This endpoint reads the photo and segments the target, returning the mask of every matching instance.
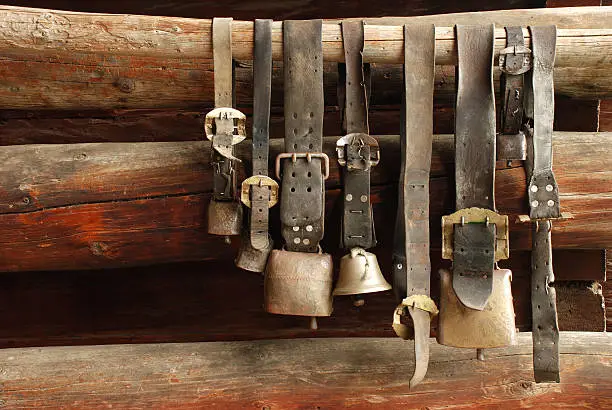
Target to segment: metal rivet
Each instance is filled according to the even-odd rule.
[[[362,195],[360,198],[361,202],[365,203],[365,201],[366,203],[368,199],[367,195]]]
[[[551,184],[547,184],[545,189],[547,190],[545,191],[552,192],[553,190],[553,186]]]
[[[296,244],[299,244],[301,241],[301,239],[299,238],[294,238],[293,242]]]
[[[313,228],[312,225],[307,225],[306,228],[307,231],[310,232],[314,229]]]
[[[547,205],[550,207],[554,206],[554,204],[555,204],[553,200],[548,200]]]
[[[535,208],[536,207],[538,207],[539,203],[537,200],[535,200],[531,202],[531,206]]]
[[[307,238],[306,237],[303,241],[304,246],[305,245],[309,245],[310,244],[310,240]]]
[[[536,192],[538,191],[538,187],[536,185],[532,185],[531,188],[530,188],[532,192]]]
[[[345,198],[347,202],[348,200],[349,202],[352,201],[353,197],[352,198],[352,194],[347,194]]]
[[[298,232],[300,228],[297,226],[293,226],[293,231],[297,232],[297,230]]]
[[[403,265],[401,264],[397,264],[397,269],[401,270],[403,267]]]

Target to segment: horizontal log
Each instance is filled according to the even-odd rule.
[[[96,268],[216,258],[224,256],[218,252],[218,239],[206,234],[205,211],[212,185],[207,142],[170,142],[166,143],[124,143],[10,146],[0,149],[0,228],[5,233],[0,239],[0,271]],[[612,198],[607,153],[612,140],[612,133],[557,133],[554,141],[555,167],[563,210],[574,214],[576,219],[554,223],[553,244],[560,248],[606,248],[612,246]],[[373,200],[381,247],[390,246],[395,215],[399,153],[397,136],[379,137],[383,159],[373,170]],[[454,184],[453,177],[453,137],[436,136],[432,159],[431,202],[432,247],[439,248],[440,234],[439,217],[453,211]],[[518,214],[527,213],[524,170],[517,164],[499,164],[496,187],[497,207],[511,218],[511,248],[530,249],[530,227],[514,222]],[[338,221],[340,176],[336,162],[332,160],[327,199],[327,220]],[[325,240],[326,249],[334,249],[339,242],[338,232],[328,221]],[[272,228],[278,240],[278,208],[273,208]],[[327,137],[324,150],[332,157],[335,138]],[[272,158],[281,151],[281,140],[273,140],[271,147]],[[241,158],[248,158],[249,145],[239,144]],[[238,169],[244,176],[244,167]]]
[[[0,30],[1,75],[4,84],[0,89],[0,105],[4,108],[29,109],[196,107],[212,103],[213,90],[210,34],[211,20],[145,16],[121,16],[54,11],[1,6],[0,11],[0,27],[6,26],[7,30]],[[571,28],[560,29],[556,70],[556,90],[564,95],[583,98],[601,98],[612,95],[612,82],[608,47],[612,47],[612,29],[602,25],[612,14],[607,8],[591,8],[591,14],[579,21],[570,18]],[[401,26],[367,26],[366,37],[368,46],[365,57],[373,61],[398,63],[401,59]],[[235,56],[239,59],[250,59],[252,50],[252,23],[236,21],[234,26]],[[573,12],[563,9],[543,13],[539,10],[522,10],[524,24],[555,24],[565,27],[566,19]],[[329,61],[342,61],[343,53],[338,22],[325,24],[325,58]],[[438,28],[438,65],[454,64],[454,36],[452,28]],[[282,42],[279,22],[275,27],[275,57],[280,57]],[[505,21],[497,11],[493,16],[482,12],[479,22]],[[251,82],[237,85],[238,94],[250,95]],[[497,50],[503,46],[503,30],[497,30]],[[447,93],[453,82],[440,83],[439,89]],[[374,52],[383,48],[393,54],[378,56]],[[443,24],[450,24],[446,16],[438,16]],[[241,104],[251,105],[249,98]]]
[[[612,359],[611,336],[604,333],[571,333],[560,336],[561,383],[536,384],[533,380],[531,334],[519,334],[517,346],[487,351],[485,363],[476,360],[474,350],[443,347],[430,340],[431,358],[427,377],[422,384],[411,390],[409,386],[409,372],[414,366],[412,343],[396,339],[319,339],[236,342],[58,347],[1,350],[3,402],[8,407],[120,407],[190,408],[217,407],[224,408],[295,409],[310,406],[325,408],[385,406],[389,408],[438,407],[452,404],[463,408],[494,407],[529,407],[548,408],[552,406],[606,408],[612,406],[612,388],[609,382]]]

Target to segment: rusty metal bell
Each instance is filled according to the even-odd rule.
[[[341,295],[352,295],[377,292],[391,289],[391,285],[386,281],[381,271],[375,254],[366,251],[362,248],[356,247],[351,249],[350,253],[341,258],[340,265],[339,278],[333,293],[334,296]]]
[[[273,247],[273,240],[268,235],[268,245],[260,249],[255,248],[252,243],[248,232],[242,236],[241,244],[235,263],[237,267],[248,271],[261,273],[265,271],[268,258]]]
[[[449,346],[465,348],[489,348],[502,347],[516,344],[516,337],[515,318],[511,288],[511,271],[507,269],[494,269],[493,274],[493,285],[492,292],[483,310],[476,310],[463,305],[454,292],[452,281],[452,273],[447,270],[440,270],[440,280],[441,284],[439,320],[437,342]]]
[[[208,233],[210,234],[224,236],[230,236],[239,235],[241,230],[243,211],[242,204],[236,201],[219,201],[212,199],[209,204],[207,213],[208,219]]]
[[[324,316],[330,316],[332,312],[332,289],[333,267],[331,255],[320,253],[292,252],[284,250],[272,250],[269,257],[265,273],[264,288],[264,304],[267,312],[277,314],[317,317]]]

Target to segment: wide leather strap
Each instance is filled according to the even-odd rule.
[[[358,247],[366,249],[376,245],[370,198],[370,172],[371,166],[377,164],[379,160],[379,151],[377,141],[369,135],[366,79],[364,73],[362,54],[364,41],[363,22],[341,22],[345,59],[345,82],[344,91],[345,99],[344,110],[347,135],[337,141],[337,151],[343,174],[343,197],[344,201],[341,239],[343,248],[349,248]]]
[[[401,183],[399,191],[401,207],[398,213],[402,213],[397,230],[403,229],[404,233],[396,238],[403,242],[394,246],[403,254],[405,261],[402,267],[396,266],[394,273],[405,278],[394,281],[399,287],[395,292],[400,292],[405,298],[396,311],[410,314],[413,323],[415,346],[415,367],[410,386],[414,386],[422,381],[427,371],[429,358],[429,338],[431,317],[437,315],[437,307],[430,297],[430,278],[431,272],[429,230],[429,178],[431,163],[433,131],[433,104],[435,57],[435,27],[431,25],[405,25],[404,30],[404,94],[402,132],[402,145]],[[407,333],[400,321],[396,319],[393,326],[399,336],[404,338]]]
[[[532,235],[532,288],[531,293],[534,378],[536,382],[560,382],[559,352],[558,347],[559,335],[555,289],[551,285],[554,281],[552,266],[551,220],[561,216],[558,189],[552,169],[552,136],[554,113],[554,97],[553,74],[556,40],[556,26],[543,27],[530,27],[533,52],[533,67],[528,98],[531,102],[531,109],[527,111],[533,121],[533,128],[528,131],[528,160],[526,164],[529,183],[528,192],[530,211],[530,218],[533,222]]]
[[[457,25],[456,30],[458,57],[457,92],[455,123],[455,149],[456,209],[477,208],[495,210],[494,194],[496,142],[495,106],[492,69],[493,61],[494,25],[472,26],[463,26]],[[479,310],[483,309],[492,291],[493,275],[495,264],[495,250],[496,224],[468,223],[455,225],[454,230],[453,261],[453,288],[459,300],[467,306]]]
[[[317,252],[324,229],[324,181],[329,171],[329,158],[322,151],[322,143],[324,104],[322,38],[322,20],[310,20],[308,21],[284,21],[283,26],[284,72],[285,152],[277,157],[277,174],[282,164],[281,206],[280,211],[282,234],[288,251]]]

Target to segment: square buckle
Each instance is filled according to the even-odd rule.
[[[337,140],[336,145],[336,150],[338,162],[341,166],[346,166],[349,171],[354,170],[362,170],[366,171],[370,169],[370,167],[375,166],[380,162],[380,151],[378,141],[369,135],[364,133],[351,133]],[[352,158],[348,158],[347,150],[348,146],[355,147],[359,149],[365,145],[369,146],[369,152],[368,159],[362,156],[358,159]]]
[[[243,204],[250,208],[251,206],[251,200],[250,195],[252,186],[257,186],[261,187],[266,186],[269,188],[270,194],[268,202],[268,207],[270,208],[274,206],[278,201],[278,195],[279,187],[277,182],[271,178],[267,176],[263,175],[256,175],[248,178],[243,181],[241,185],[241,194],[240,199]]]
[[[281,153],[277,155],[275,163],[275,172],[277,179],[281,180],[280,173],[280,168],[281,160],[290,158],[292,162],[296,162],[298,158],[306,158],[307,162],[311,162],[312,158],[318,158],[323,159],[323,179],[327,180],[329,176],[329,158],[327,154],[321,152],[317,153],[303,152],[296,153]]]

